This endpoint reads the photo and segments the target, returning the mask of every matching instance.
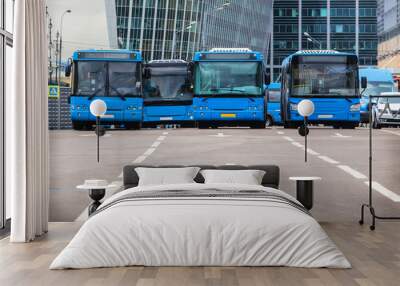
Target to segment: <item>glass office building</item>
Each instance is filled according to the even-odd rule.
[[[118,43],[118,47],[142,51],[145,59],[149,60],[153,59],[188,58],[199,46],[199,41],[201,14],[203,4],[201,0],[115,0],[116,22],[116,36]]]
[[[395,73],[400,73],[400,26],[400,1],[390,1],[378,0],[377,25],[378,23],[378,38],[379,42],[378,47],[378,61],[380,67],[388,68],[392,69]]]
[[[270,41],[270,37],[272,30],[272,0],[238,0],[234,1],[214,0],[209,0],[204,7],[203,14],[204,12],[204,27],[203,31],[204,43],[203,48],[207,49],[215,47],[222,47],[239,48],[243,47],[262,52],[267,56]]]
[[[160,59],[170,59],[175,58],[187,60],[192,58],[193,53],[198,50],[214,47],[247,47],[264,52],[267,56],[272,24],[272,0],[115,0],[106,2],[108,10],[114,10],[117,17],[108,16],[110,36],[117,39],[118,47],[134,50],[142,50],[145,60]]]
[[[271,58],[273,62],[273,69],[271,69],[275,80],[279,74],[279,69],[283,59],[298,50],[305,49],[331,49],[340,51],[353,52],[359,55],[360,65],[377,65],[377,20],[376,16],[377,4],[376,0],[274,0],[274,15],[273,48],[271,54]],[[308,33],[311,37],[309,41],[303,32]]]

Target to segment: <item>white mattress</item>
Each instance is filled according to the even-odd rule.
[[[228,198],[188,198],[182,199],[172,198],[124,201],[111,206],[88,219],[68,245],[51,264],[49,269],[107,267],[135,265],[156,266],[279,266],[349,268],[350,264],[341,252],[330,239],[313,217],[289,205],[266,200]],[[292,197],[278,190],[257,186],[217,184],[187,184],[179,185],[140,187],[129,189],[114,195],[105,201],[102,206],[131,192],[174,190],[201,190],[205,188],[215,188],[231,190],[249,189],[261,190],[282,195],[295,201]]]

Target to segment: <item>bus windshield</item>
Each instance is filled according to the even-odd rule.
[[[136,88],[136,81],[139,81],[136,77],[136,67],[137,63],[131,62],[113,62],[91,61],[80,61],[75,63],[77,71],[75,89],[75,95],[86,96],[94,96],[98,95],[103,96],[117,96],[115,97],[133,96],[137,95],[141,91]]]
[[[140,90],[136,87],[136,82],[141,81],[136,76],[136,63],[130,62],[109,62],[109,82],[110,92],[109,90],[111,96],[133,96],[138,95]]]
[[[378,82],[368,81],[367,88],[363,94],[364,97],[367,97],[371,95],[373,96],[380,95],[380,93],[385,92],[391,92],[394,90],[394,86],[393,83],[389,82]]]
[[[195,95],[241,95],[245,96],[252,95],[262,95],[263,93],[262,64],[258,62],[201,62],[196,66],[195,91]]]
[[[94,96],[98,94],[105,95],[106,79],[106,62],[89,61],[87,62],[81,61],[77,63],[77,72],[75,89],[76,89],[75,95],[88,96]]]
[[[357,81],[358,77],[357,61],[351,62],[351,58],[344,56],[305,56],[298,58],[293,63],[291,84],[291,92],[292,96],[307,97],[358,97],[357,93],[358,87]]]
[[[144,100],[148,102],[153,101],[183,101],[192,99],[192,95],[190,91],[190,83],[187,74],[187,70],[186,66],[182,67],[151,67],[151,78],[146,80],[144,84]]]

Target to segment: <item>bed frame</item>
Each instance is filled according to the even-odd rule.
[[[172,168],[185,167],[196,166],[202,169],[234,170],[248,170],[250,169],[263,170],[267,173],[263,176],[262,185],[266,187],[271,187],[277,189],[279,188],[280,174],[280,170],[278,166],[274,165],[252,165],[248,166],[238,165],[224,165],[220,166],[208,165],[158,165],[136,164],[125,166],[123,170],[123,181],[124,189],[132,188],[138,186],[139,178],[134,168],[140,167],[157,168]],[[199,173],[194,180],[198,183],[204,183],[204,177]]]

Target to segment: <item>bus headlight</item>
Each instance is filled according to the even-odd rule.
[[[297,111],[298,109],[298,105],[293,103],[290,103],[290,109],[293,111]]]
[[[359,102],[358,104],[354,104],[350,106],[350,110],[351,112],[355,112],[360,111],[360,106],[361,106]]]
[[[129,106],[128,105],[127,110],[136,111],[137,107],[135,106]]]

